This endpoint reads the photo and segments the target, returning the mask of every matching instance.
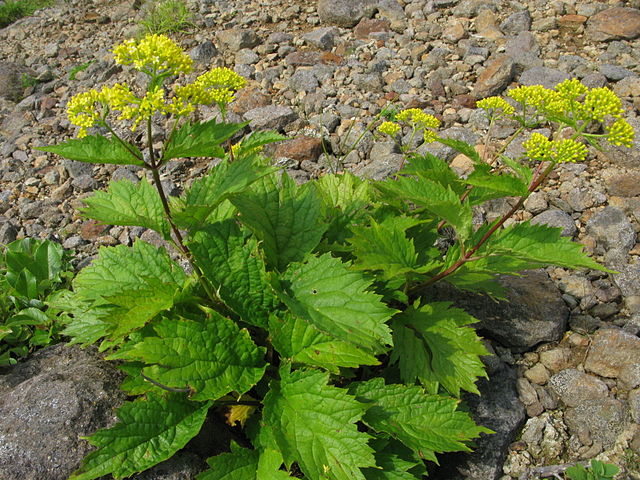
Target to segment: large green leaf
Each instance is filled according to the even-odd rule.
[[[280,293],[283,300],[295,315],[311,323],[325,334],[355,345],[375,354],[385,352],[391,341],[390,329],[385,323],[395,311],[382,304],[380,296],[370,292],[372,281],[367,279],[359,272],[349,270],[347,265],[327,254],[317,257],[310,256],[306,263],[292,265],[282,277],[284,290]]]
[[[272,316],[269,323],[269,330],[272,342],[276,350],[285,358],[289,358],[294,362],[324,368],[335,374],[339,373],[339,367],[357,367],[361,365],[376,365],[380,363],[375,357],[352,344],[322,333],[312,325],[301,319],[290,315],[284,314],[277,316]]]
[[[395,316],[393,323],[394,349],[391,360],[399,362],[402,379],[412,385],[417,379],[431,391],[436,392],[438,385],[442,385],[452,395],[459,396],[461,388],[473,393],[479,393],[475,384],[479,377],[487,377],[480,356],[489,354],[473,328],[467,326],[478,321],[459,308],[451,308],[451,303],[435,302],[418,308],[412,307]]]
[[[283,173],[280,186],[274,175],[263,178],[254,184],[253,188],[233,197],[231,200],[241,213],[241,222],[251,228],[262,244],[268,266],[283,272],[289,263],[301,260],[317,246],[326,228],[322,221],[321,209],[322,203],[314,188],[298,188],[289,176]]]
[[[421,480],[426,474],[426,469],[422,460],[416,453],[395,439],[382,437],[373,439],[369,444],[375,449],[376,468],[368,468],[363,470],[367,480]]]
[[[366,407],[357,401],[343,389],[328,385],[329,374],[314,370],[301,370],[290,372],[288,365],[280,368],[280,380],[271,382],[269,392],[264,400],[263,422],[272,428],[278,446],[283,455],[286,465],[297,462],[304,474],[311,480],[366,480],[360,468],[375,466],[373,451],[367,444],[369,435],[358,430],[356,423],[361,419]]]
[[[189,243],[195,261],[222,300],[246,322],[263,328],[267,328],[269,315],[278,302],[268,281],[264,263],[260,254],[257,240],[253,237],[247,239],[235,220],[230,219],[209,225],[194,233]]]
[[[533,266],[545,266],[554,265],[569,268],[587,268],[607,271],[606,269],[582,252],[583,246],[566,237],[561,237],[561,229],[549,227],[545,225],[534,225],[527,221],[515,224],[496,232],[478,251],[478,255],[491,255],[511,257],[529,263]]]
[[[34,299],[43,294],[55,284],[61,281],[61,274],[66,267],[63,258],[64,252],[62,246],[55,242],[47,240],[39,240],[31,238],[26,238],[9,242],[0,258],[0,269],[5,270],[4,277],[8,284],[15,289],[17,294],[28,299]]]
[[[138,148],[131,144],[113,137],[108,138],[101,135],[90,135],[82,138],[72,139],[57,145],[35,148],[39,150],[54,153],[68,159],[88,163],[111,164],[145,166],[142,154]]]
[[[157,191],[144,177],[138,184],[134,184],[130,181],[125,179],[117,182],[112,182],[106,192],[98,191],[83,201],[88,206],[81,210],[84,216],[97,220],[104,224],[113,225],[139,226],[152,229],[159,233],[166,239],[170,239],[170,228],[165,216],[161,200]]]
[[[357,269],[378,271],[377,276],[381,279],[390,279],[397,276],[412,273],[423,274],[437,267],[439,263],[431,262],[425,265],[419,263],[418,256],[412,239],[407,238],[406,231],[420,223],[420,220],[399,216],[387,218],[383,223],[378,223],[372,219],[369,227],[352,227],[354,235],[349,241],[353,247],[356,258],[354,265]]]
[[[212,311],[209,317],[198,321],[172,316],[153,323],[153,328],[158,336],[147,336],[119,357],[142,361],[152,365],[144,368],[143,373],[148,377],[163,385],[174,388],[187,388],[192,392],[190,398],[194,400],[215,400],[231,392],[245,393],[263,377],[266,366],[264,359],[265,349],[255,345],[246,329],[240,329],[234,322]]]
[[[141,241],[136,241],[132,247],[121,246],[101,248],[97,259],[78,274],[73,283],[74,289],[82,300],[90,301],[97,305],[111,304],[120,308],[116,311],[110,312],[110,316],[100,319],[109,322],[113,325],[112,338],[118,338],[143,325],[158,313],[171,308],[187,277],[182,268],[170,259],[166,251]]]
[[[279,469],[282,464],[282,457],[280,453],[274,450],[270,449],[260,452],[256,450],[245,449],[232,444],[231,452],[212,457],[207,460],[210,469],[198,475],[196,480],[281,480],[294,479],[285,472]]]
[[[248,135],[244,136],[240,142],[233,146],[233,153],[235,160],[240,159],[260,151],[264,145],[288,139],[287,137],[273,131],[253,131]]]
[[[481,187],[486,192],[484,200],[509,196],[513,196],[520,197],[528,194],[528,182],[514,175],[492,173],[490,165],[484,164],[478,164],[464,182],[475,187]]]
[[[438,395],[428,395],[421,387],[396,384],[386,385],[382,378],[376,378],[369,381],[353,384],[349,391],[355,394],[357,400],[369,406],[362,420],[377,432],[385,432],[416,452],[422,458],[436,462],[436,453],[459,451],[471,451],[466,443],[484,433],[492,433],[487,428],[476,426],[468,413],[457,411],[458,400]]]
[[[444,161],[438,157],[429,153],[425,153],[427,154],[411,156],[402,170],[398,172],[398,175],[417,175],[431,180],[441,185],[446,188],[451,188],[456,194],[460,195],[465,191],[466,187],[454,170]]]
[[[81,468],[72,474],[69,480],[89,480],[110,474],[116,479],[121,479],[149,468],[169,458],[199,432],[212,402],[193,402],[186,399],[182,394],[173,394],[162,397],[150,393],[146,399],[138,399],[125,405],[118,410],[119,423],[111,428],[100,430],[88,438],[89,442],[98,448],[86,457]]]
[[[192,124],[187,122],[174,132],[163,154],[163,159],[168,160],[173,158],[208,157],[215,157],[222,158],[225,153],[220,144],[230,138],[236,133],[245,127],[249,123],[217,123],[215,119],[205,122]]]
[[[395,180],[391,179],[376,185],[384,193],[406,201],[410,201],[434,215],[444,220],[453,227],[460,238],[464,240],[468,239],[472,233],[472,211],[469,203],[460,201],[460,196],[451,189],[422,176],[416,177],[400,177]]]
[[[172,198],[172,209],[174,221],[182,228],[191,229],[197,229],[209,220],[212,215],[217,218],[216,209],[219,206],[233,194],[241,192],[258,179],[273,172],[274,168],[260,165],[253,156],[233,162],[223,161],[211,169],[207,175],[193,182],[180,198]]]

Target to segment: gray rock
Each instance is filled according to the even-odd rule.
[[[379,92],[382,88],[384,84],[382,77],[380,73],[355,73],[352,78],[352,84],[361,90],[369,92]]]
[[[121,180],[126,179],[135,184],[139,182],[138,176],[129,168],[121,166],[116,169],[113,173],[111,177],[111,181],[117,181]]]
[[[24,478],[45,478],[49,480],[64,480],[78,467],[82,458],[91,450],[91,446],[79,436],[90,434],[113,423],[113,408],[122,403],[124,396],[118,389],[122,375],[112,366],[102,361],[94,351],[60,345],[38,352],[24,362],[6,370],[0,378],[0,435],[3,447],[0,452],[0,479],[5,480]]]
[[[4,217],[0,217],[0,244],[5,245],[17,239],[18,230],[9,220]]]
[[[635,73],[627,69],[617,65],[608,64],[604,64],[600,66],[599,71],[609,80],[614,81],[618,81],[628,77],[636,76]]]
[[[309,123],[315,126],[325,128],[329,134],[334,132],[337,127],[340,123],[340,117],[332,112],[325,112],[313,116],[309,119]]]
[[[303,39],[307,44],[322,50],[331,50],[334,46],[336,42],[336,38],[339,32],[335,27],[321,27],[303,35]]]
[[[485,70],[479,75],[473,89],[473,95],[478,99],[500,94],[504,90],[514,77],[515,71],[515,64],[512,58],[507,55],[500,55],[487,63]]]
[[[595,238],[599,246],[606,250],[616,248],[629,251],[635,244],[636,238],[635,229],[623,211],[615,207],[609,206],[593,215],[586,224],[587,233]]]
[[[549,383],[550,387],[557,393],[560,398],[567,406],[572,407],[594,400],[599,400],[607,397],[608,393],[608,387],[603,381],[592,375],[587,374],[576,369],[565,369],[551,377]]]
[[[397,172],[401,167],[405,160],[405,156],[400,154],[394,154],[390,154],[371,157],[371,161],[367,164],[354,170],[353,173],[362,178],[366,178],[374,180],[382,180]]]
[[[545,272],[540,270],[523,272],[521,277],[502,276],[498,279],[506,291],[506,301],[497,302],[485,296],[457,292],[438,285],[436,296],[440,300],[451,300],[480,321],[477,327],[485,336],[496,340],[514,352],[523,352],[540,343],[558,341],[566,330],[569,311],[558,289]]]
[[[604,377],[617,378],[622,370],[630,365],[635,365],[640,364],[640,338],[623,330],[617,329],[601,329],[596,334],[593,340],[585,362],[585,370],[589,371]]]
[[[353,27],[364,17],[371,17],[376,10],[376,0],[318,0],[317,5],[317,11],[322,23],[344,27]]]
[[[22,79],[24,75],[36,76],[34,71],[28,68],[12,62],[0,61],[0,97],[11,101],[16,102],[20,100],[23,94],[24,90]]]
[[[516,71],[521,72],[526,69],[544,65],[539,56],[540,49],[535,36],[532,32],[527,31],[523,31],[516,36],[508,39],[505,46],[505,53],[512,58],[516,66]]]
[[[211,41],[207,40],[193,48],[189,51],[189,55],[193,61],[199,63],[206,64],[210,63],[213,58],[218,54],[218,52],[215,46]]]
[[[587,430],[589,435],[594,443],[598,443],[606,449],[612,447],[617,438],[628,426],[631,420],[629,412],[625,405],[618,400],[610,398],[606,398],[581,404],[576,407],[572,407],[567,409],[564,416],[565,421],[571,432],[575,434],[582,431]]]
[[[546,88],[554,88],[559,83],[570,78],[570,75],[559,70],[547,67],[534,67],[524,71],[520,76],[519,81],[522,85],[542,85]]]
[[[475,441],[474,451],[470,453],[459,453],[439,455],[440,467],[435,471],[429,473],[429,479],[436,480],[498,480],[502,475],[502,467],[510,445],[525,421],[525,409],[520,401],[515,387],[516,373],[511,367],[501,362],[499,368],[492,373],[489,380],[481,379],[477,384],[481,395],[465,395],[465,400],[476,423],[488,427],[497,433],[490,435],[483,435]]]
[[[235,56],[235,60],[236,64],[247,65],[252,65],[258,62],[260,59],[259,55],[252,50],[248,48],[243,48],[237,52]]]
[[[561,236],[573,237],[578,231],[574,221],[570,215],[563,211],[558,209],[550,209],[552,210],[547,210],[535,216],[531,221],[532,224],[545,224],[552,227],[562,228]]]
[[[516,35],[524,31],[528,31],[531,27],[532,19],[529,10],[522,10],[509,15],[500,25],[500,30],[507,35]]]
[[[423,144],[417,149],[417,153],[421,154],[430,153],[448,162],[452,160],[459,152],[450,147],[436,142]],[[443,138],[451,138],[463,141],[473,146],[474,146],[480,137],[477,134],[466,128],[458,127],[451,127],[441,131],[440,134]]]
[[[628,400],[631,415],[633,419],[636,423],[640,423],[640,389],[635,389],[629,393]]]
[[[284,127],[298,118],[298,116],[290,107],[273,105],[262,107],[260,107],[250,110],[244,114],[245,120],[250,121],[250,127],[254,130],[263,130],[267,129],[282,130]]]
[[[260,44],[261,42],[255,31],[248,29],[232,29],[226,30],[219,31],[217,35],[220,42],[233,52],[237,52],[242,49],[247,48],[252,48]]]
[[[63,159],[62,163],[65,169],[71,178],[76,178],[82,175],[91,175],[93,171],[93,165],[88,163],[71,160]]]
[[[616,270],[618,273],[611,275],[616,286],[620,289],[621,293],[624,297],[635,296],[640,295],[640,264],[635,264],[631,265],[622,265],[616,266]]]
[[[311,92],[315,91],[319,87],[319,83],[318,79],[315,74],[311,69],[305,68],[298,68],[294,74],[290,77],[289,82],[289,86],[293,91],[300,92]]]

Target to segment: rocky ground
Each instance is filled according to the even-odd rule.
[[[398,169],[402,158],[393,147],[364,130],[385,105],[421,108],[442,118],[445,135],[478,143],[488,125],[474,108],[476,99],[504,92],[509,86],[540,84],[551,87],[565,78],[577,77],[589,86],[609,86],[623,99],[627,118],[640,135],[640,1],[446,0],[191,0],[195,28],[174,36],[196,61],[199,74],[212,66],[230,66],[250,81],[231,108],[231,120],[250,120],[252,129],[276,129],[296,138],[273,149],[273,158],[299,182],[333,169],[347,168],[365,177],[382,178]],[[531,196],[517,218],[559,226],[616,274],[556,269],[504,280],[510,290],[510,304],[495,304],[479,299],[460,300],[477,316],[497,355],[488,361],[489,372],[505,389],[485,385],[487,403],[476,404],[477,418],[500,433],[473,458],[457,458],[457,466],[434,473],[436,479],[536,479],[552,471],[537,468],[599,457],[622,466],[621,478],[640,478],[640,243],[640,140],[631,150],[618,148],[592,153],[588,162],[562,166],[541,191]],[[75,253],[77,266],[85,265],[99,245],[130,244],[137,236],[154,242],[153,236],[139,228],[103,227],[79,217],[76,209],[85,195],[114,178],[139,178],[135,170],[78,164],[33,149],[72,137],[75,131],[64,116],[66,102],[76,93],[107,83],[126,80],[129,73],[113,63],[109,51],[115,43],[136,35],[141,14],[131,2],[63,0],[0,31],[0,243],[27,236],[56,238]],[[163,178],[175,192],[207,166],[196,162],[171,162]],[[467,162],[446,148],[426,144],[421,148],[447,157],[462,172]],[[483,213],[489,219],[510,208],[507,201],[489,204]],[[0,383],[0,397],[24,380],[7,379]],[[506,138],[514,129],[506,124],[496,131],[497,138]],[[93,63],[70,79],[76,66]],[[350,145],[364,132],[363,139],[353,151]]]

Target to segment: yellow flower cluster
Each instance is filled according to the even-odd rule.
[[[132,102],[121,109],[122,112],[118,119],[131,120],[135,121],[130,129],[134,131],[141,121],[151,118],[156,112],[167,113],[167,105],[164,98],[165,94],[164,90],[160,86],[147,92],[143,98],[132,97]]]
[[[512,115],[515,111],[514,107],[501,97],[494,96],[492,97],[488,97],[477,102],[476,105],[477,107],[489,111],[492,115],[495,111],[500,110],[506,115]]]
[[[176,96],[183,102],[189,104],[197,104],[208,105],[215,103],[222,109],[234,99],[235,91],[246,86],[246,80],[235,72],[227,68],[215,68],[200,76],[191,84],[176,88]]]
[[[601,88],[595,88],[588,91],[585,96],[583,104],[583,112],[586,118],[589,119],[601,121],[608,115],[615,117],[620,117],[623,112],[621,100],[610,89],[603,87]]]
[[[377,129],[380,133],[388,135],[392,137],[395,137],[400,130],[402,128],[397,123],[389,121],[385,121]]]
[[[522,144],[528,157],[533,160],[550,161],[556,163],[575,162],[584,160],[586,158],[588,151],[586,146],[572,139],[555,140],[551,141],[545,136],[535,131],[528,140]]]
[[[635,134],[633,127],[628,122],[623,119],[619,118],[607,129],[607,139],[612,145],[621,146],[632,147]]]
[[[440,127],[440,121],[432,115],[424,113],[422,110],[415,108],[405,109],[396,115],[396,121],[406,123],[416,130],[423,130],[423,137],[425,142],[428,143],[435,141],[437,137],[436,133],[432,129]]]
[[[71,98],[67,105],[67,113],[69,120],[72,124],[81,127],[77,136],[81,138],[87,136],[87,129],[95,125],[101,118],[102,113],[100,93],[94,89],[81,93]]]
[[[580,97],[585,94],[589,91],[588,87],[584,86],[578,79],[574,78],[572,79],[566,80],[558,84],[555,89],[560,95],[563,98],[567,100],[576,100]]]
[[[132,65],[138,70],[154,75],[187,73],[191,72],[193,63],[190,57],[174,42],[165,35],[150,34],[139,40],[131,39],[126,41],[115,47],[113,51],[116,63],[124,65]]]

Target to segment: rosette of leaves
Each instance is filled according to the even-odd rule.
[[[85,200],[84,215],[106,224],[141,226],[155,231],[170,244],[163,249],[138,240],[131,246],[101,247],[98,257],[73,280],[73,294],[65,298],[69,315],[65,333],[80,345],[100,344],[128,375],[122,387],[136,399],[118,410],[119,423],[87,438],[96,447],[71,479],[88,480],[107,475],[120,479],[146,469],[172,456],[198,433],[206,417],[228,407],[227,418],[238,425],[228,452],[211,458],[198,480],[308,479],[355,480],[420,479],[426,473],[425,462],[436,462],[438,453],[470,450],[472,441],[490,430],[475,424],[467,412],[458,408],[462,391],[478,393],[475,381],[487,375],[480,357],[488,353],[471,325],[476,319],[447,302],[427,302],[424,289],[441,279],[461,289],[501,296],[496,275],[550,265],[572,268],[602,268],[555,229],[523,223],[501,228],[505,220],[478,228],[472,222],[473,207],[491,198],[514,196],[524,199],[542,181],[530,167],[513,163],[511,172],[491,170],[468,145],[447,141],[476,160],[476,173],[463,180],[447,164],[433,156],[413,157],[397,178],[379,182],[360,180],[351,174],[329,175],[299,186],[287,174],[271,167],[259,152],[263,145],[283,138],[275,133],[256,132],[231,145],[228,140],[246,125],[221,122],[190,123],[186,118],[194,103],[216,102],[222,112],[239,84],[232,76],[217,75],[217,87],[205,73],[200,84],[178,90],[176,99],[155,97],[146,111],[140,106],[128,117],[148,126],[147,155],[118,136],[91,135],[44,149],[80,161],[136,165],[150,172],[151,180],[112,182],[108,189]],[[206,156],[222,159],[175,198],[167,196],[160,181],[160,169],[170,159]],[[183,57],[146,58],[154,43],[142,41],[115,48],[122,58],[151,73],[150,89],[154,89],[174,64],[186,69]],[[164,114],[175,121],[160,151],[153,149],[152,114]],[[83,129],[107,120],[106,116],[76,102],[70,113]],[[435,247],[445,225],[455,232],[455,244],[445,250]],[[171,257],[177,253],[190,265],[186,270]],[[427,129],[434,123],[413,113],[406,118],[418,118]],[[207,93],[209,87],[227,90]],[[91,102],[109,102],[98,96]]]

